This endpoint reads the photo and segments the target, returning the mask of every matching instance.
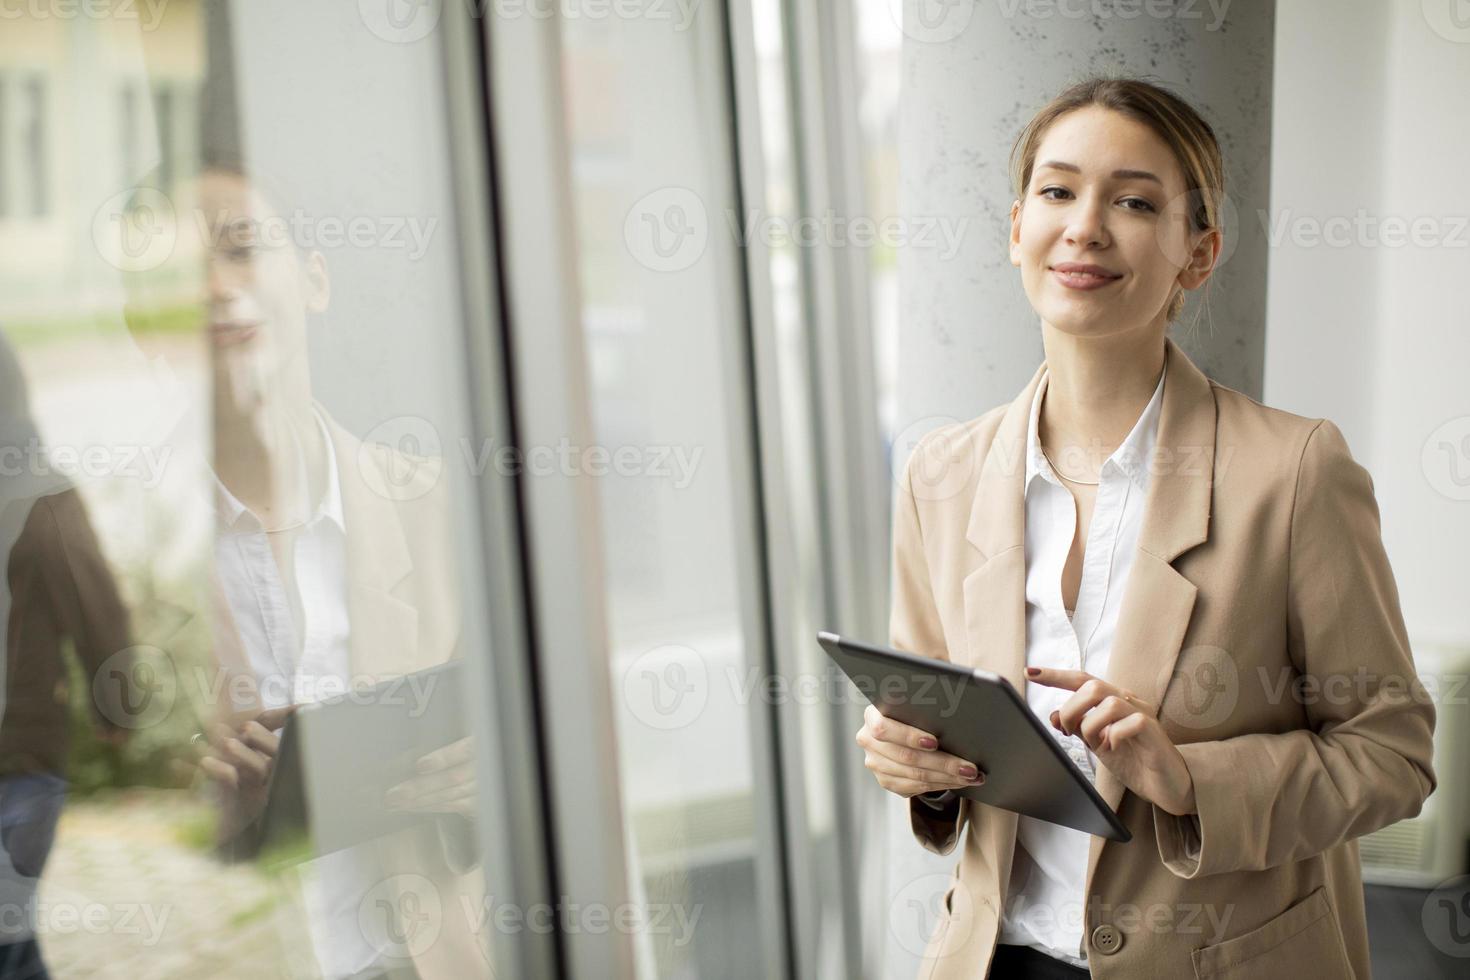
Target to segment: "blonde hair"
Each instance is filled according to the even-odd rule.
[[[1040,144],[1048,128],[1066,113],[1092,106],[1107,108],[1148,126],[1172,151],[1182,170],[1189,200],[1188,215],[1193,232],[1220,228],[1225,179],[1223,157],[1213,129],[1191,104],[1163,87],[1137,78],[1112,78],[1098,76],[1073,84],[1045,105],[1025,126],[1013,147],[1010,160],[1010,171],[1016,199],[1024,202]],[[1185,305],[1185,292],[1181,287],[1170,300],[1165,316],[1168,323],[1177,320]]]

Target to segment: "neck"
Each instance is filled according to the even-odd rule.
[[[1037,431],[1042,445],[1055,461],[1064,453],[1078,462],[1062,464],[1071,473],[1097,474],[1106,458],[1126,439],[1156,389],[1165,363],[1165,344],[1161,330],[1140,330],[1102,338],[1076,337],[1043,323],[1043,342],[1048,374]]]
[[[281,527],[307,520],[324,492],[326,468],[325,453],[329,450],[321,436],[309,400],[265,399],[243,409],[216,395],[213,416],[214,471],[224,486],[268,528]],[[312,503],[303,513],[303,501]]]

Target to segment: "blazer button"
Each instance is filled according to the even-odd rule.
[[[1103,924],[1094,929],[1091,939],[1093,947],[1099,952],[1106,955],[1111,955],[1121,948],[1123,941],[1123,936],[1117,928],[1109,924]]]

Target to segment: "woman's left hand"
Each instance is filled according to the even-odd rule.
[[[1102,764],[1135,793],[1174,815],[1195,813],[1196,805],[1192,779],[1183,757],[1167,735],[1146,701],[1084,671],[1049,668],[1027,668],[1027,678],[1033,682],[1076,692],[1050,718],[1052,725],[1065,734],[1078,733]]]

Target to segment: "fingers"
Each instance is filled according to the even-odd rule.
[[[258,721],[252,720],[242,727],[239,738],[244,744],[273,759],[278,753],[280,736],[269,730]]]
[[[1084,671],[1056,668],[1034,667],[1027,667],[1026,672],[1028,680],[1042,685],[1076,691],[1089,680],[1095,680],[1094,676]]]
[[[865,756],[865,766],[874,773],[881,787],[902,796],[910,796],[920,793],[951,789],[960,789],[982,784],[984,780],[983,774],[978,774],[975,783],[954,774],[908,766],[878,754],[870,752]]]
[[[465,737],[426,754],[419,759],[416,766],[420,773],[429,773],[472,762],[473,756],[473,738]]]
[[[1137,712],[1132,705],[1119,696],[1108,695],[1082,719],[1079,730],[1084,741],[1094,752],[1104,747],[1103,733],[1111,724]]]
[[[286,721],[296,710],[298,705],[293,704],[264,710],[254,717],[254,721],[269,731],[277,731],[284,727]]]
[[[200,760],[199,765],[208,777],[231,789],[239,789],[239,776],[235,768],[212,756],[206,756]]]
[[[1123,698],[1125,693],[1107,682],[1078,671],[1060,673],[1070,673],[1088,677],[1075,690],[1074,694],[1053,714],[1053,724],[1068,735],[1078,732],[1084,716],[1109,696]]]
[[[902,796],[945,789],[958,789],[983,784],[985,774],[973,763],[937,749],[937,740],[931,734],[884,716],[870,704],[865,710],[865,723],[855,736],[856,743],[865,749],[865,766],[873,772],[884,789]]]
[[[865,711],[865,729],[876,739],[883,741],[912,747],[918,749],[931,750],[938,747],[937,740],[931,734],[882,715],[875,706],[869,705]]]

